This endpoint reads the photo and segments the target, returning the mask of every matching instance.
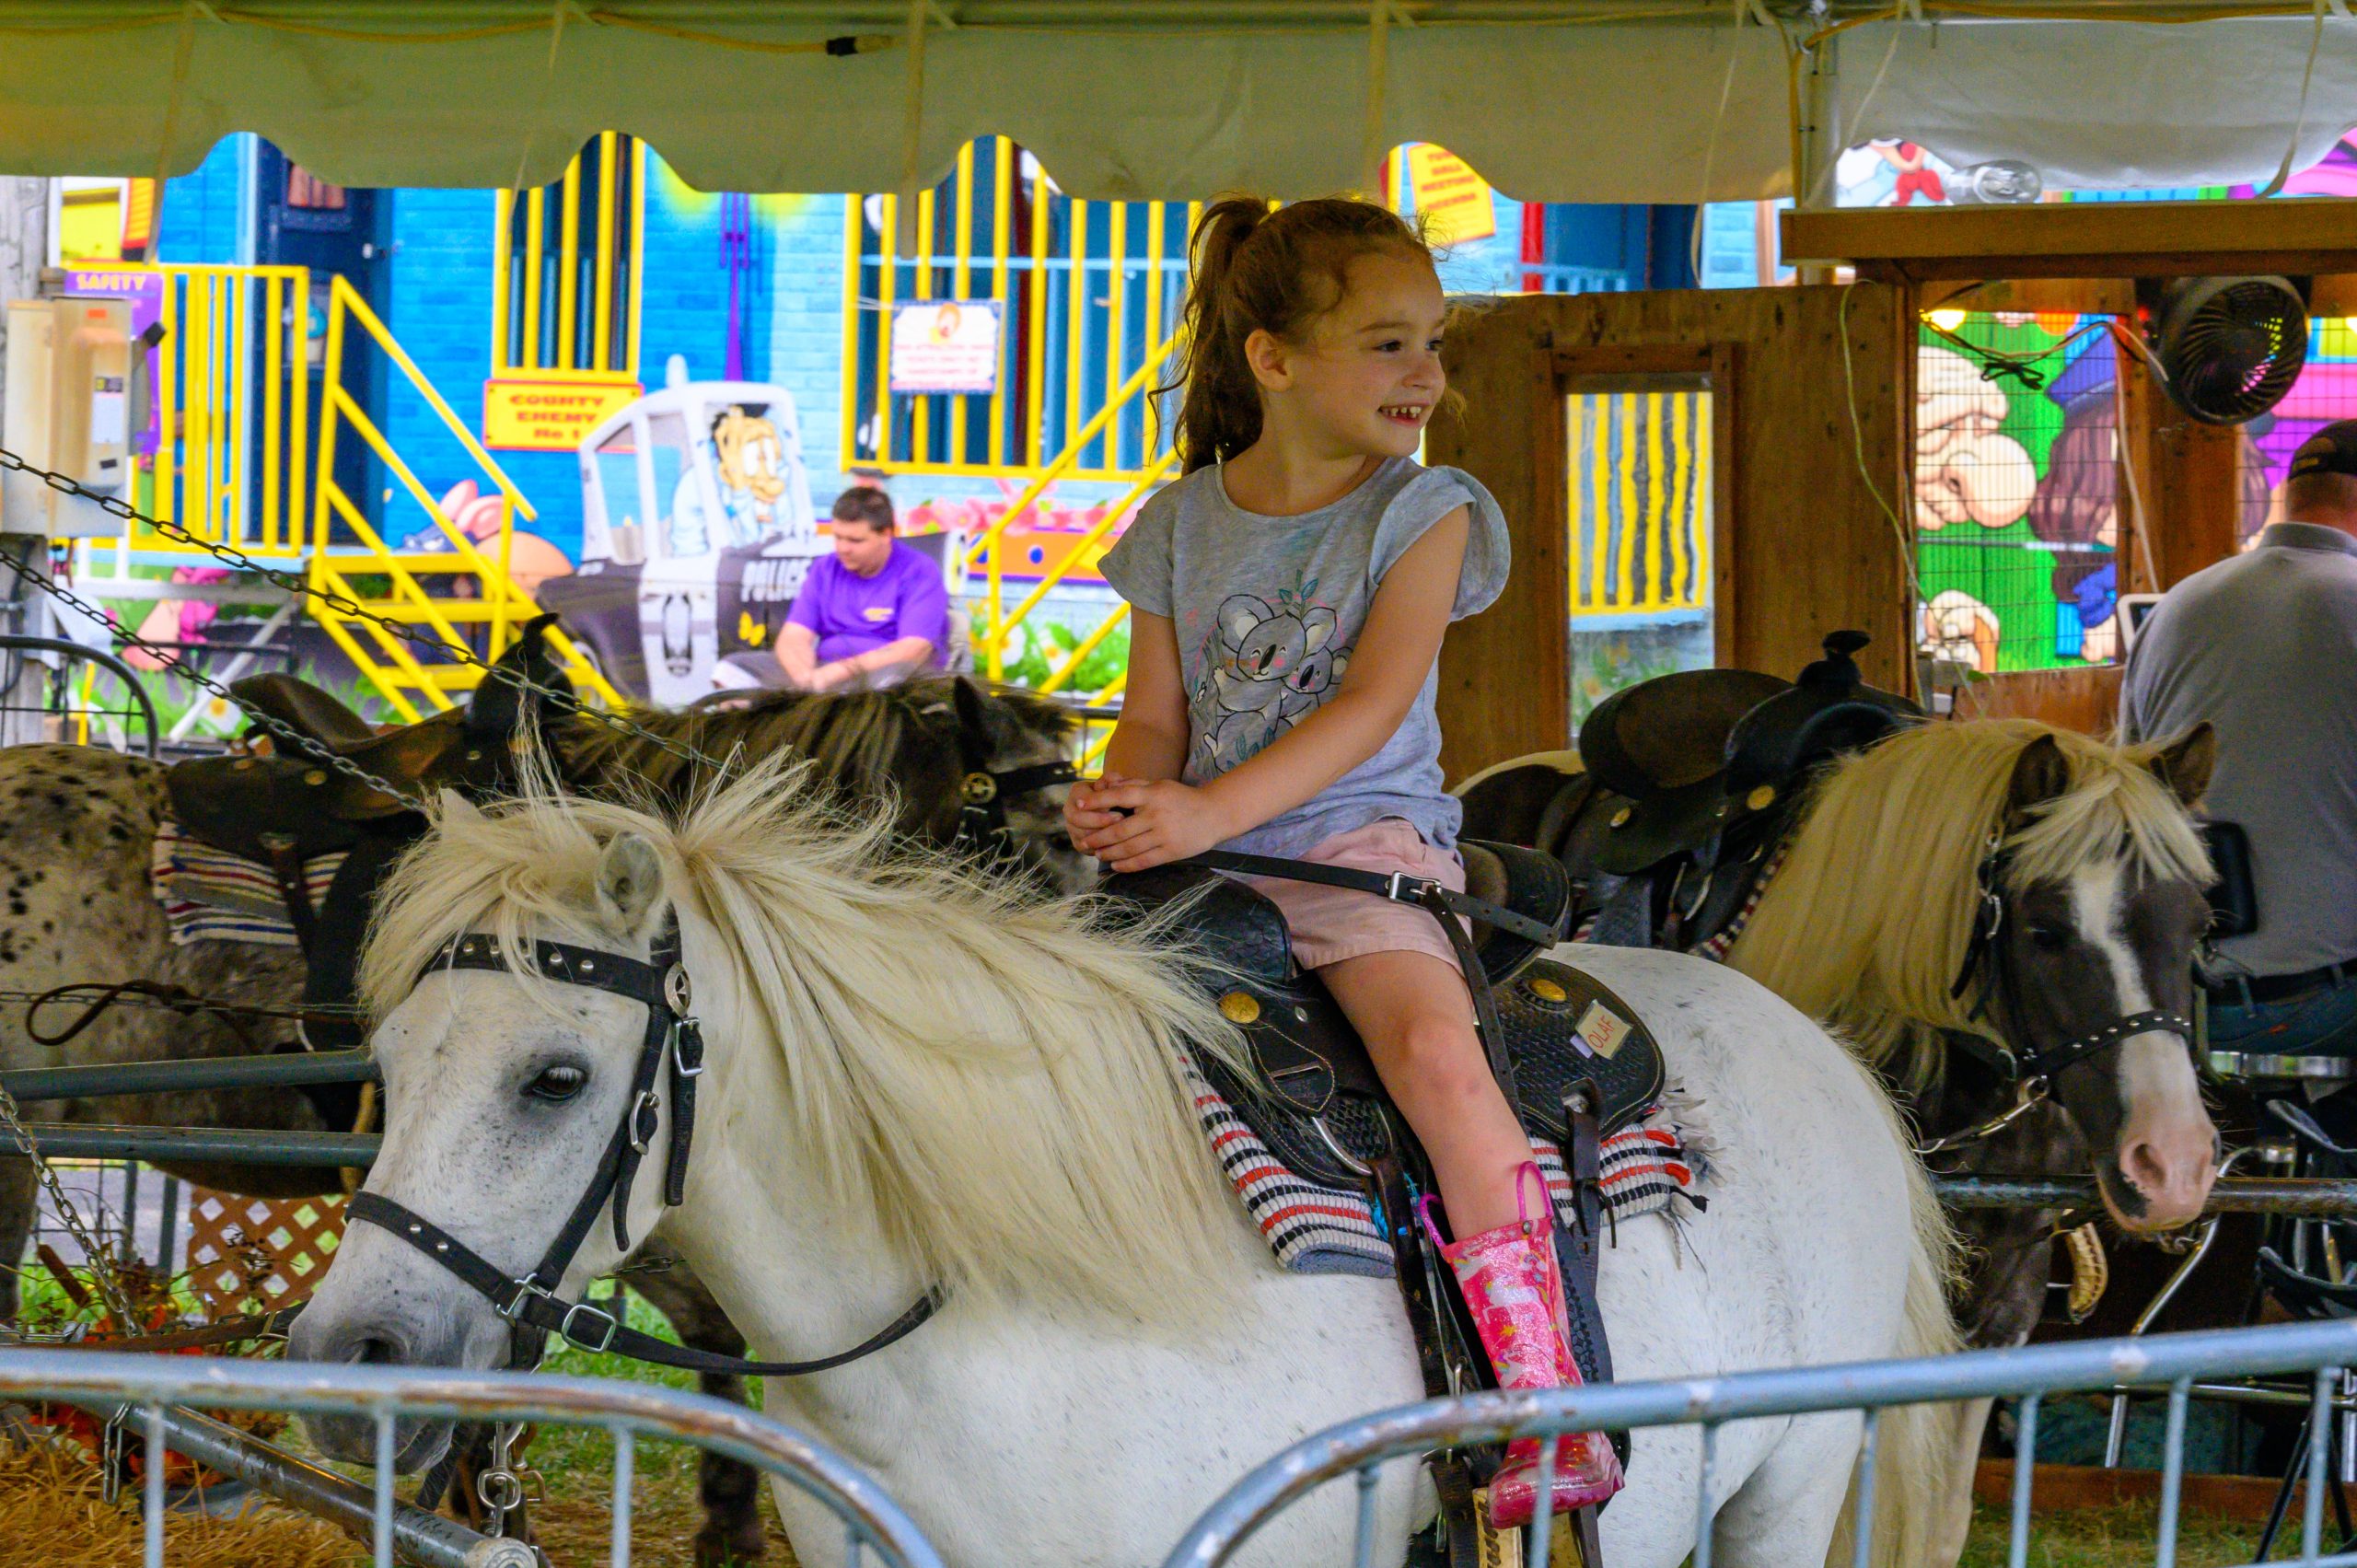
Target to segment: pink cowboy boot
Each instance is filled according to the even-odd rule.
[[[1502,1388],[1512,1390],[1581,1386],[1583,1380],[1569,1344],[1566,1309],[1551,1237],[1551,1207],[1534,1222],[1527,1203],[1527,1182],[1535,1180],[1547,1203],[1544,1174],[1531,1162],[1515,1173],[1521,1221],[1453,1243],[1443,1242],[1426,1213],[1419,1214],[1444,1259],[1449,1263]],[[1560,1436],[1553,1481],[1553,1509],[1561,1513],[1603,1501],[1623,1485],[1619,1459],[1601,1432]],[[1535,1515],[1540,1438],[1514,1441],[1488,1489],[1492,1525],[1504,1529],[1527,1524]]]

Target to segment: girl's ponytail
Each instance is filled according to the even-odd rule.
[[[1211,203],[1199,221],[1190,243],[1191,279],[1183,319],[1186,338],[1182,362],[1169,389],[1184,388],[1176,439],[1184,471],[1189,472],[1244,449],[1258,438],[1260,416],[1257,389],[1243,348],[1250,331],[1231,334],[1223,317],[1237,255],[1271,215],[1270,203],[1259,197],[1234,194]]]
[[[1348,198],[1314,199],[1273,210],[1268,199],[1233,194],[1210,203],[1197,223],[1190,243],[1191,282],[1182,318],[1186,337],[1182,361],[1163,393],[1184,389],[1174,440],[1184,471],[1190,472],[1251,447],[1260,436],[1262,417],[1259,389],[1244,345],[1256,330],[1288,338],[1341,300],[1352,260],[1384,249],[1431,256],[1420,233],[1385,206]]]

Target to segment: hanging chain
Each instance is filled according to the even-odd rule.
[[[4,447],[0,447],[0,470],[25,473],[55,491],[85,500],[123,522],[143,524],[169,540],[204,552],[233,570],[258,575],[289,594],[317,600],[339,615],[366,622],[377,630],[478,670],[482,677],[543,698],[611,731],[643,740],[681,761],[718,772],[722,765],[694,748],[668,740],[620,715],[587,707],[571,691],[540,684],[523,674],[481,660],[469,649],[402,623],[370,613],[347,595],[316,587],[302,576],[276,568],[230,545],[203,539],[180,524],[146,516],[118,496],[96,492],[68,475],[41,468]],[[111,616],[98,618],[129,643],[153,654],[154,647],[125,633]],[[58,592],[51,579],[33,575],[43,586]],[[201,682],[220,695],[229,695],[209,681]],[[76,603],[86,615],[94,612]]]
[[[42,1155],[22,1121],[15,1098],[0,1085],[0,1121],[18,1140],[64,1226],[83,1252],[98,1287],[122,1336],[134,1337],[145,1333],[145,1325],[138,1320],[113,1266],[112,1258],[99,1245],[64,1189],[53,1167]]]
[[[261,727],[307,754],[370,788],[422,809],[422,803],[412,794],[365,768],[271,714],[244,703],[232,691],[172,651],[129,631],[113,613],[85,599],[52,577],[19,563],[13,555],[0,551],[0,563],[21,583],[46,593],[108,629],[124,645],[138,648],[161,663],[165,668],[241,709]],[[0,449],[0,460],[11,456]]]

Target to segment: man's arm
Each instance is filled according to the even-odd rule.
[[[776,636],[773,651],[778,662],[790,682],[798,689],[810,690],[817,667],[817,634],[810,627],[790,619]]]
[[[819,679],[822,686],[842,683],[827,679],[827,674],[838,670],[845,671],[844,679],[859,679],[870,686],[885,686],[898,683],[923,666],[933,656],[935,645],[926,637],[910,635],[825,666]]]

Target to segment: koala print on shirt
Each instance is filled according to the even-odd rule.
[[[1347,668],[1350,649],[1337,645],[1338,619],[1334,609],[1313,601],[1314,580],[1296,590],[1279,589],[1274,603],[1248,592],[1230,595],[1218,605],[1213,634],[1204,640],[1202,675],[1190,695],[1192,726],[1197,736],[1196,770],[1204,776],[1226,772],[1261,751],[1300,718],[1316,709],[1338,686]]]

